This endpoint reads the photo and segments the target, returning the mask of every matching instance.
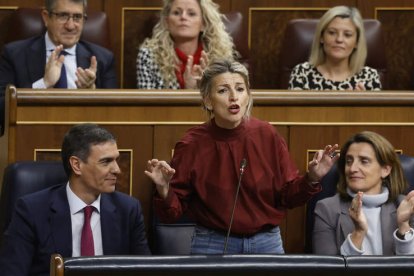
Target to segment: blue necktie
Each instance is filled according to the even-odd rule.
[[[56,84],[55,84],[54,88],[68,88],[67,81],[66,71],[65,66],[66,65],[62,64],[61,73],[60,77]],[[60,55],[65,55],[65,57],[68,53],[65,51],[61,51]]]

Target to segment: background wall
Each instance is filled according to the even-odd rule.
[[[318,18],[329,8],[336,5],[348,5],[358,7],[364,18],[376,18],[382,22],[384,39],[388,61],[390,90],[409,90],[414,89],[414,35],[414,1],[409,0],[289,0],[218,0],[214,1],[220,5],[221,12],[240,11],[244,17],[244,28],[247,33],[253,62],[253,80],[254,88],[265,89],[281,89],[278,83],[279,65],[279,53],[285,28],[288,21],[294,18]],[[89,9],[106,11],[110,24],[111,44],[117,60],[117,68],[122,88],[135,88],[136,82],[135,64],[137,49],[145,37],[150,35],[154,21],[162,2],[161,0],[89,0]],[[5,33],[12,30],[9,18],[11,12],[17,7],[39,7],[43,6],[43,0],[0,0],[0,48],[3,44]]]

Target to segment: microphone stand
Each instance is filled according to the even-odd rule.
[[[241,184],[242,177],[244,173],[244,170],[246,166],[247,162],[245,158],[241,161],[240,169],[240,173],[234,202],[230,219],[229,226],[226,236],[224,246],[223,254],[226,254],[228,241],[231,230],[232,225],[234,216],[235,209],[237,202],[239,192]]]

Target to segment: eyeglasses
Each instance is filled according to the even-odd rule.
[[[49,14],[54,15],[59,23],[64,23],[68,22],[70,18],[72,18],[73,22],[78,23],[82,22],[84,19],[86,22],[87,18],[87,15],[78,13],[72,14],[64,12],[57,13],[55,12],[49,12]]]

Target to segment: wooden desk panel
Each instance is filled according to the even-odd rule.
[[[131,185],[131,194],[141,200],[144,209],[145,221],[149,228],[151,220],[151,200],[153,185],[143,174],[147,160],[154,157],[169,160],[175,144],[189,127],[202,123],[207,118],[200,108],[199,92],[118,90],[108,91],[100,90],[92,91],[60,91],[56,90],[44,91],[25,89],[11,89],[8,93],[7,119],[9,123],[5,135],[7,151],[1,151],[3,163],[9,163],[19,160],[33,160],[35,148],[52,149],[59,148],[64,134],[73,124],[84,122],[96,122],[106,127],[118,137],[118,145],[120,149],[132,150]],[[365,93],[357,92],[307,92],[265,91],[252,91],[255,101],[253,115],[261,119],[271,122],[286,139],[293,159],[302,173],[306,171],[308,151],[322,148],[325,144],[342,143],[352,134],[358,131],[369,129],[381,133],[406,154],[414,155],[414,92]],[[281,227],[287,253],[303,253],[305,222],[305,206],[289,211],[286,219]]]

